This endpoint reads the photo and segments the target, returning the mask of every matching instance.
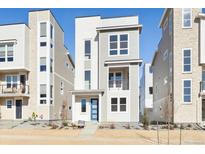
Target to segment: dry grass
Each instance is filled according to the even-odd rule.
[[[89,137],[83,137],[79,135],[81,130],[77,129],[73,130],[74,129],[64,130],[65,129],[60,130],[56,129],[57,130],[43,130],[21,129],[2,129],[0,132],[0,144],[12,144],[16,145],[27,144],[33,145],[32,144],[48,145],[61,144],[87,144],[85,145],[93,144],[97,145],[102,144],[113,144],[118,145],[133,144],[141,145],[146,144],[157,144],[157,135],[156,131],[150,130],[151,131],[141,130],[122,130],[112,129],[114,130],[108,129],[98,129],[94,135]],[[182,144],[205,144],[205,131],[189,130],[182,130]],[[179,144],[179,130],[170,130],[170,144]],[[167,130],[162,130],[159,132],[160,140],[160,144],[167,144]]]

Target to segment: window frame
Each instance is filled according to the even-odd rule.
[[[40,84],[40,96],[39,94],[40,99],[46,99],[47,97],[47,84]],[[42,85],[45,86],[45,94],[42,95],[46,95],[42,97],[41,94],[42,96],[41,91],[41,87]]]
[[[110,100],[110,109],[111,113],[118,113],[118,107],[119,109],[118,104],[118,97],[111,97]],[[117,104],[112,104],[112,99],[116,99],[117,100]],[[117,107],[116,111],[113,111],[112,108],[113,105]]]
[[[187,74],[188,73],[192,73],[192,48],[182,48],[182,73]],[[184,51],[186,50],[190,50],[190,71],[184,71],[184,65],[185,67],[184,62]],[[188,65],[187,63],[186,65]]]
[[[84,42],[84,56],[85,60],[89,60],[93,57],[91,57],[92,46],[91,39],[85,39]],[[86,48],[85,44],[86,46],[86,41],[89,41],[90,43],[90,53],[88,54],[86,54]],[[88,58],[87,59],[87,57],[88,57]]]
[[[126,33],[122,32],[120,33],[112,33],[108,34],[108,57],[119,56],[128,56],[129,54],[129,41],[130,41],[129,37],[129,33],[125,32]],[[127,48],[120,48],[120,42],[121,44],[120,37],[122,35],[127,35]],[[112,36],[117,36],[117,41],[113,41],[113,42],[117,42],[117,48],[115,49],[111,49],[110,46],[111,48],[110,43],[113,43],[111,42],[110,41],[110,37]],[[117,50],[117,54],[113,55],[110,54],[110,51],[112,50]],[[127,50],[127,54],[120,54],[121,49],[122,50]],[[126,41],[121,41],[124,42]]]
[[[127,112],[127,98],[125,97],[119,97],[119,111],[120,113],[125,112]],[[125,104],[121,104],[121,99],[125,99]],[[125,106],[125,111],[121,111],[121,106]]]
[[[192,28],[192,8],[182,8],[182,28],[184,29],[188,29]],[[189,18],[190,22],[190,26],[185,26],[184,23],[184,9],[190,9],[190,20]]]
[[[13,105],[13,99],[6,99],[6,109],[12,109]],[[11,101],[10,107],[8,107],[8,101]]]
[[[91,69],[85,69],[84,72],[84,88],[90,90],[91,88],[91,77],[92,73],[91,75]],[[89,80],[85,80],[85,74],[86,70],[88,72],[89,70],[90,73],[90,77],[89,86],[90,87],[86,88],[86,81],[87,81]]]
[[[192,79],[182,79],[182,103],[183,105],[187,105],[192,104]],[[190,81],[190,102],[185,102],[184,99],[184,95],[185,97],[184,93],[184,89],[185,89],[184,85],[184,81]],[[186,88],[187,88],[187,87],[186,86]]]
[[[80,104],[81,102],[81,113],[86,113],[87,111],[87,100],[84,98],[82,98]],[[83,104],[84,105],[86,105],[84,107],[86,108],[83,108]],[[84,99],[85,102],[83,102]],[[86,104],[84,104],[84,103],[85,103]],[[86,110],[83,110],[84,109]]]
[[[47,37],[47,24],[49,24],[45,21],[41,21],[43,22],[40,22],[40,27],[39,32],[40,38],[44,38]],[[44,35],[40,34],[42,33],[41,30],[41,24],[45,24],[46,30],[45,29],[45,34]]]
[[[40,72],[47,72],[47,58],[45,57],[40,57],[40,67],[39,65],[40,69]],[[44,58],[45,58],[45,64],[41,64],[41,59]],[[43,68],[44,68],[44,69],[43,70]]]

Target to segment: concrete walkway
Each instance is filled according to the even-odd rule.
[[[98,127],[98,126],[97,122],[86,122],[84,130],[83,128],[82,131],[80,133],[80,137],[92,137],[95,133]]]

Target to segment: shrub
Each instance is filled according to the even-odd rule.
[[[178,126],[175,122],[174,127],[174,128],[178,128]]]
[[[110,127],[110,129],[115,129],[115,125],[113,124],[111,124]]]
[[[104,129],[106,127],[102,125],[99,125],[98,128],[100,129]]]
[[[187,127],[190,128],[193,126],[190,124],[188,124]]]
[[[57,129],[58,127],[59,126],[53,123],[51,125],[51,129]]]
[[[62,122],[62,126],[66,127],[67,125],[68,127],[68,122],[64,121]]]
[[[36,120],[36,119],[38,116],[34,111],[32,114],[32,118],[35,122]]]
[[[124,127],[127,129],[131,129],[131,127],[129,123]]]

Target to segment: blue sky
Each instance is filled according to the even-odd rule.
[[[74,58],[75,52],[75,46],[74,25],[75,17],[80,16],[101,15],[99,16],[106,17],[121,16],[134,15],[138,15],[139,17],[139,23],[143,25],[142,34],[141,32],[140,41],[140,54],[142,59],[146,62],[151,62],[154,53],[157,47],[159,41],[161,37],[161,31],[158,26],[160,19],[164,9],[109,9],[105,9],[101,8],[95,9],[63,9],[59,8],[61,9],[51,9],[51,10],[61,26],[64,30],[65,34],[65,44],[68,48],[73,58]],[[22,9],[18,8],[20,9],[0,9],[0,24],[19,23],[19,22],[28,23],[28,11],[31,10],[36,10],[34,9]]]

